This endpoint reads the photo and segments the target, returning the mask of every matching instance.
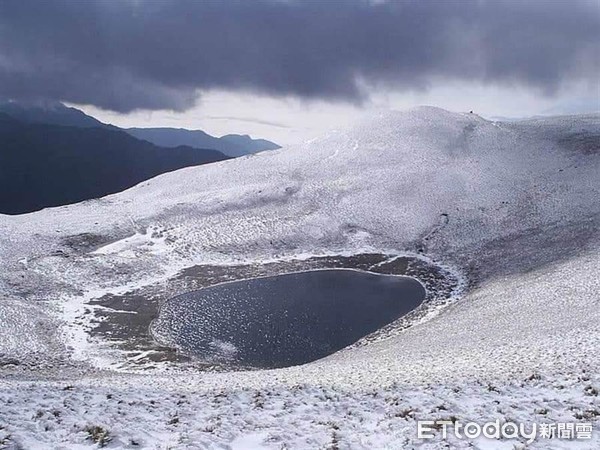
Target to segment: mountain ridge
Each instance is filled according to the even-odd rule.
[[[136,138],[116,128],[65,126],[22,122],[6,114],[0,113],[0,140],[2,147],[0,154],[0,214],[19,214],[31,212],[47,207],[60,206],[100,197],[122,191],[155,176],[185,167],[230,159],[225,155],[213,149],[200,149],[184,146],[166,149]]]
[[[280,146],[270,141],[262,139],[254,139],[247,135],[231,134],[225,135],[219,138],[210,135],[202,130],[190,130],[182,128],[157,127],[149,128],[143,128],[135,127],[125,129],[125,131],[134,136],[164,147],[173,147],[179,145],[188,145],[193,147],[202,146],[206,148],[212,148],[233,157],[237,157],[255,153],[262,151],[278,149]]]
[[[213,149],[232,157],[237,157],[255,153],[260,151],[277,149],[282,147],[272,142],[264,139],[254,139],[246,134],[230,134],[220,137],[215,137],[201,130],[190,130],[183,128],[157,127],[143,128],[139,127],[123,128],[104,123],[76,108],[69,107],[59,102],[44,102],[22,103],[7,101],[0,104],[0,113],[7,114],[23,122],[40,124],[45,123],[54,125],[73,126],[84,128],[97,127],[124,131],[138,139],[142,139],[162,147],[173,148],[183,145],[201,149]]]

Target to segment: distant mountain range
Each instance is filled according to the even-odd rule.
[[[230,157],[211,149],[198,149],[187,146],[163,148],[146,141],[137,139],[118,129],[106,127],[81,127],[23,122],[0,112],[0,214],[18,214],[95,198],[124,190],[138,183],[163,173],[186,167],[224,160]]]
[[[137,138],[142,139],[163,147],[177,147],[182,145],[204,149],[213,149],[232,157],[237,157],[262,151],[278,149],[280,146],[270,141],[262,139],[253,139],[247,135],[230,134],[220,138],[212,136],[201,130],[190,130],[179,128],[130,128],[122,130]],[[80,127],[84,128],[96,127],[116,130],[120,128],[102,122],[78,109],[66,106],[58,102],[49,102],[29,104],[11,102],[0,103],[0,112],[24,122]]]
[[[200,130],[193,130],[169,128],[130,128],[124,130],[133,136],[153,143],[165,147],[173,147],[181,145],[186,145],[194,147],[209,148],[217,150],[229,156],[236,157],[242,156],[266,150],[272,150],[280,148],[280,146],[270,141],[262,139],[253,139],[246,135],[229,134],[220,138],[214,137]]]
[[[218,139],[198,130],[159,128],[124,130],[109,124],[105,124],[75,108],[71,108],[59,103],[48,103],[28,105],[7,102],[0,105],[0,214],[19,214],[100,197],[121,191],[160,174],[185,167],[209,163],[280,147],[271,142],[239,135],[228,135]]]

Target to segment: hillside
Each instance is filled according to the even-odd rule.
[[[12,102],[4,102],[0,104],[0,112],[26,123],[43,124],[80,127],[86,128],[90,127],[115,128],[111,125],[105,124],[91,116],[78,109],[66,106],[59,102],[51,103],[35,103],[31,104]]]
[[[157,175],[185,167],[223,160],[229,158],[216,150],[204,150],[182,146],[171,149],[161,148],[150,143],[138,140],[121,131],[115,129],[70,127],[42,124],[31,124],[18,121],[6,115],[0,115],[0,214],[18,214],[38,210],[46,207],[62,205],[97,198],[123,190]]]
[[[8,376],[0,392],[8,407],[0,410],[0,421],[15,442],[91,446],[85,426],[97,425],[109,430],[114,447],[170,445],[185,448],[399,448],[499,448],[483,438],[472,442],[439,435],[427,442],[416,439],[416,420],[555,422],[598,423],[600,320],[597,267],[600,263],[600,155],[598,151],[600,115],[567,116],[512,123],[490,122],[478,116],[424,107],[406,111],[371,114],[354,126],[298,147],[164,174],[111,197],[21,216],[0,216],[0,297],[0,370]],[[429,287],[421,309],[350,347],[310,364],[273,370],[220,372],[192,365],[148,344],[145,328],[125,338],[110,336],[115,323],[133,330],[165,300],[197,288],[196,283],[246,278],[271,270],[289,271],[317,256],[388,254],[390,262],[408,258],[410,274]],[[526,448],[546,449],[569,441],[539,439]],[[596,431],[580,448],[599,448],[600,437]],[[525,440],[503,440],[502,448],[525,447]]]

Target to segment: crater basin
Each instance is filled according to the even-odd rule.
[[[302,364],[322,358],[351,344],[411,311],[422,303],[425,297],[425,288],[412,277],[386,275],[349,269],[328,269],[307,271],[224,283],[191,292],[169,299],[162,305],[158,316],[151,325],[151,332],[156,340],[206,362],[237,367],[275,368]]]

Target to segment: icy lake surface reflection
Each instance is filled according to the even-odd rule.
[[[419,282],[409,277],[384,275],[348,269],[308,271],[225,283],[181,295],[168,300],[161,308],[159,316],[152,325],[152,331],[156,339],[208,362],[227,363],[235,366],[269,368],[290,366],[306,363],[326,356],[349,345],[416,308],[425,299],[425,290]]]

